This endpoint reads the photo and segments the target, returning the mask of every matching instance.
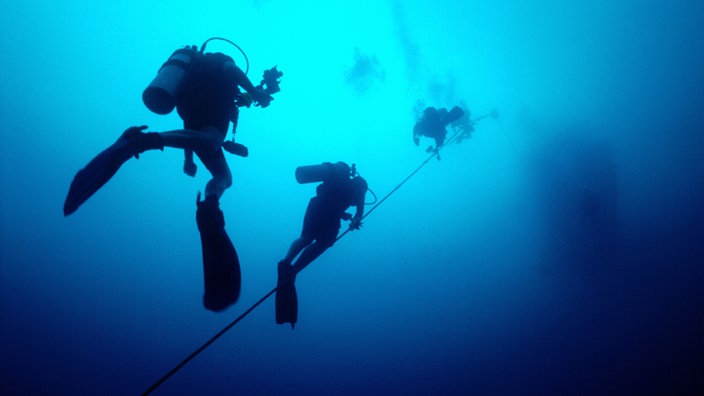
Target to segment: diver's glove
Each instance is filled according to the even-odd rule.
[[[253,100],[252,96],[248,93],[247,92],[243,92],[238,95],[235,101],[235,106],[240,107],[245,107],[249,108],[252,104]],[[235,123],[234,119],[233,121],[232,119],[233,123]]]
[[[257,105],[263,108],[269,106],[270,102],[274,99],[273,96],[265,92],[261,87],[257,87],[254,94],[252,96],[253,99]]]
[[[359,230],[362,226],[362,219],[357,217],[356,217],[352,219],[350,224],[349,227],[350,230]]]

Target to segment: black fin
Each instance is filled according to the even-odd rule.
[[[146,126],[131,127],[124,131],[118,140],[91,160],[87,165],[76,174],[70,186],[63,208],[64,216],[68,216],[74,212],[97,191],[112,178],[123,164],[132,157],[138,157],[139,153],[152,149],[163,149],[162,136],[157,133],[145,133],[141,132]]]
[[[217,312],[223,311],[238,300],[241,288],[241,276],[239,260],[234,246],[225,230],[224,216],[215,197],[209,197],[201,201],[199,196],[197,202],[198,207],[196,217],[201,238],[204,276],[204,290],[203,303],[206,309]]]
[[[278,274],[277,289],[275,298],[276,322],[278,324],[291,323],[292,330],[297,322],[298,306],[297,295],[295,285],[295,274],[289,263],[282,261],[278,263]]]
[[[70,186],[63,208],[64,216],[68,216],[74,212],[86,201],[115,175],[118,170],[125,161],[131,157],[119,159],[116,152],[110,147],[99,154],[82,169],[76,174]]]

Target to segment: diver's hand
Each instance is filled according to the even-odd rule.
[[[362,227],[362,223],[361,218],[355,218],[357,217],[353,218],[349,226],[349,229],[352,230],[358,230]]]
[[[186,175],[193,177],[195,177],[197,170],[197,166],[195,162],[186,160],[185,162],[184,160],[184,165],[183,170]]]
[[[257,88],[255,92],[252,96],[257,105],[263,108],[267,107],[274,98],[270,94],[266,93],[263,89],[259,88]]]
[[[238,107],[245,107],[249,108],[251,105],[253,101],[252,95],[246,92],[244,92],[239,94],[235,101],[235,105]]]
[[[352,214],[345,212],[341,215],[341,219],[347,221],[351,219],[352,219]]]

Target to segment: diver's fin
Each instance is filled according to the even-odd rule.
[[[203,303],[206,309],[217,312],[224,310],[237,301],[239,297],[241,288],[241,275],[238,257],[234,247],[224,228],[224,217],[215,196],[209,196],[201,201],[198,193],[196,218],[201,238],[204,276],[204,290]]]
[[[276,322],[278,324],[290,323],[292,330],[297,322],[298,306],[297,295],[295,285],[295,274],[293,269],[288,262],[282,261],[278,265],[278,274],[277,289],[275,298]]]
[[[110,147],[102,152],[89,162],[87,166],[79,171],[75,176],[72,182],[67,196],[65,201],[63,210],[64,216],[68,216],[77,210],[80,205],[86,201],[109,180],[111,179],[120,167],[129,157],[122,160],[115,159],[115,153]]]
[[[114,176],[123,163],[132,157],[148,149],[163,148],[161,137],[158,133],[145,133],[141,132],[146,126],[128,128],[115,143],[100,153],[75,175],[66,198],[63,211],[66,217],[76,211],[82,203],[86,201]]]

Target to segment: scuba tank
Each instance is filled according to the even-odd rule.
[[[296,168],[295,175],[297,182],[301,184],[307,183],[332,181],[337,180],[346,180],[350,177],[351,171],[350,167],[346,163],[342,162],[333,163],[325,162],[318,165],[300,166]]]
[[[454,106],[445,116],[443,120],[443,124],[447,125],[459,119],[464,115],[464,111],[458,106]]]
[[[161,67],[155,77],[144,91],[142,97],[144,103],[148,109],[155,113],[164,115],[170,113],[176,105],[190,67],[193,61],[198,54],[197,48],[194,46],[176,50],[170,57]]]

